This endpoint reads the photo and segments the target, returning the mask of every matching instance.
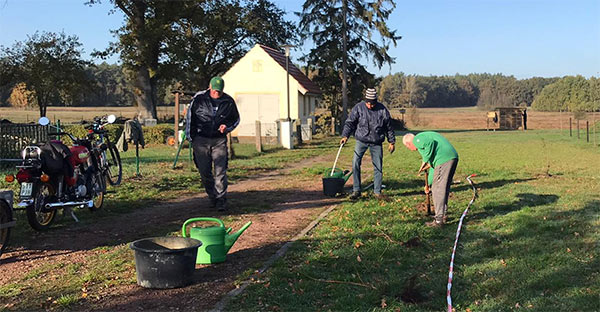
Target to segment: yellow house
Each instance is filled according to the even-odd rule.
[[[253,48],[222,76],[225,82],[225,87],[224,91],[235,99],[240,115],[240,124],[232,134],[237,137],[256,136],[255,124],[258,119],[261,123],[261,136],[277,137],[277,121],[288,119],[288,109],[286,81],[287,77],[285,54],[280,51],[257,43]],[[289,67],[289,117],[293,120],[301,121],[303,126],[314,124],[314,111],[322,92],[309,78],[290,62]]]

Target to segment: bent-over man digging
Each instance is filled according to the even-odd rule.
[[[447,206],[450,187],[458,162],[458,155],[455,149],[446,138],[437,132],[427,131],[415,135],[411,133],[404,135],[403,140],[403,144],[409,149],[413,151],[418,151],[422,157],[422,163],[419,169],[419,173],[425,170],[429,170],[429,180],[425,187],[425,193],[429,194],[429,185],[432,185],[432,191],[435,209],[435,216],[433,221],[425,223],[428,226],[440,227],[446,222]]]

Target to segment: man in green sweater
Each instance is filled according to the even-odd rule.
[[[415,135],[411,133],[406,134],[403,138],[403,144],[409,149],[413,151],[418,151],[422,157],[422,163],[418,172],[420,173],[425,170],[429,170],[429,179],[428,184],[432,186],[433,199],[435,208],[435,219],[431,222],[426,223],[427,226],[441,227],[445,223],[446,219],[447,206],[450,187],[459,159],[457,152],[447,139],[437,132],[427,131]],[[425,186],[425,192],[429,194],[429,186]]]

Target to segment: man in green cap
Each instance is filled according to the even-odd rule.
[[[403,138],[403,144],[409,149],[413,151],[418,151],[422,157],[422,163],[418,172],[420,173],[425,170],[429,170],[429,180],[425,188],[425,194],[429,193],[429,185],[432,185],[432,191],[435,209],[435,219],[431,222],[426,223],[427,226],[441,227],[446,221],[447,206],[450,187],[458,162],[458,154],[454,148],[447,139],[437,132],[427,131],[415,135],[411,133],[406,134]]]
[[[209,198],[212,208],[216,207],[220,211],[226,211],[227,177],[226,173],[228,165],[228,152],[226,135],[239,125],[240,117],[235,101],[228,94],[224,93],[224,80],[217,76],[210,79],[209,88],[195,94],[186,114],[186,136],[192,145],[194,153],[194,161],[201,175],[201,179]]]

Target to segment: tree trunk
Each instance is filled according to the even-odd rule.
[[[40,114],[40,118],[46,116],[46,110],[47,104],[43,97],[44,96],[38,95],[37,98],[37,103],[39,108]]]
[[[343,22],[342,33],[343,31],[342,38],[343,49],[342,58],[343,62],[342,65],[342,117],[340,123],[342,126],[345,123],[347,116],[348,101],[347,90],[347,19],[347,0],[342,0],[342,8]]]
[[[141,119],[152,118],[156,119],[156,108],[153,99],[153,85],[151,79],[149,66],[155,61],[146,59],[142,59],[140,64],[134,66],[135,71],[134,94],[140,115]],[[142,39],[142,34],[147,32],[145,16],[148,6],[145,1],[133,0],[132,10],[129,15],[134,27],[136,45],[142,55],[147,55],[148,51],[153,48],[152,43],[149,44],[146,39]],[[120,6],[125,11],[125,6],[122,2]]]
[[[138,67],[136,70],[136,76],[134,84],[134,98],[135,98],[140,116],[142,119],[151,118],[156,118],[156,109],[153,104],[152,95],[152,90],[151,81],[149,75],[148,69],[144,67]]]
[[[158,103],[157,88],[158,81],[155,76],[154,78],[150,78],[151,94],[151,101],[152,105],[151,110],[152,118],[158,119],[157,118],[157,107]]]

